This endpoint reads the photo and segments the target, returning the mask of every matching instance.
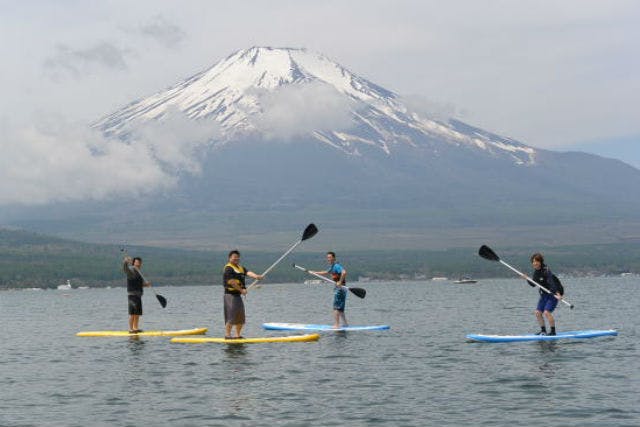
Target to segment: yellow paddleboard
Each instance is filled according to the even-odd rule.
[[[179,343],[197,343],[195,344],[210,343],[237,344],[270,343],[279,343],[300,342],[317,341],[321,335],[318,334],[309,334],[305,335],[286,336],[270,337],[252,338],[232,339],[201,337],[187,338],[172,338],[170,342]]]
[[[134,333],[132,334],[127,331],[86,331],[77,333],[76,336],[83,337],[119,337],[128,336],[132,337],[143,336],[176,336],[197,335],[201,335],[207,332],[208,328],[195,328],[197,329],[175,330],[155,330],[145,331],[138,333]]]

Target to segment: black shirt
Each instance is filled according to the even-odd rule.
[[[541,286],[549,290],[552,294],[556,294],[558,291],[558,287],[556,282],[553,277],[553,275],[549,269],[545,266],[539,270],[534,270],[533,274],[532,279]],[[541,289],[539,289],[540,294],[543,295],[547,293]],[[530,286],[536,286],[530,283],[529,282]]]
[[[144,281],[138,270],[132,265],[126,262],[125,262],[123,266],[123,270],[127,276],[127,291],[129,295],[143,295],[143,290]]]

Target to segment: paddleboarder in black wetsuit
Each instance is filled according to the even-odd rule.
[[[560,287],[550,270],[545,264],[543,255],[540,253],[534,253],[530,258],[534,271],[532,279],[541,286],[549,290],[551,294],[539,289],[540,297],[535,311],[535,315],[541,328],[537,335],[556,335],[555,320],[552,314],[562,296],[559,291]],[[550,329],[548,332],[545,325],[545,317],[549,325]],[[535,287],[535,285],[526,280],[530,286]]]
[[[225,339],[242,338],[241,331],[245,323],[245,311],[243,302],[241,296],[247,293],[245,281],[245,277],[248,276],[257,280],[262,280],[263,276],[247,270],[247,269],[239,264],[240,254],[238,250],[232,250],[228,256],[228,263],[225,265],[223,275],[223,285],[225,291],[223,305],[224,305],[225,335]],[[235,325],[236,337],[232,337],[232,329]]]
[[[123,262],[123,269],[127,277],[128,308],[129,318],[129,333],[134,333],[143,332],[139,328],[139,319],[142,314],[142,303],[143,287],[151,287],[151,282],[145,282],[140,271],[142,267],[142,259],[138,257],[133,258],[126,256]]]

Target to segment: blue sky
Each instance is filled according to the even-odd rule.
[[[256,1],[230,2],[190,1],[175,2],[155,1],[106,1],[0,2],[0,54],[4,60],[0,72],[4,98],[0,106],[0,129],[18,126],[52,115],[71,123],[90,123],[133,100],[166,87],[214,63],[234,51],[256,45],[306,47],[322,53],[368,79],[401,94],[422,97],[470,123],[538,147],[554,149],[579,149],[619,158],[640,167],[640,107],[640,2],[575,0],[559,1],[347,1]]]

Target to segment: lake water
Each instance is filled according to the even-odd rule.
[[[126,294],[124,288],[62,291],[0,291],[0,320],[2,327],[0,370],[0,425],[5,426],[137,426],[238,425],[325,426],[352,425],[421,426],[640,426],[639,294],[637,278],[563,279],[568,297],[577,307],[572,311],[561,305],[556,312],[559,330],[616,328],[620,336],[581,341],[497,344],[467,343],[466,333],[521,334],[538,330],[532,312],[538,293],[520,280],[482,280],[478,284],[458,285],[448,282],[360,283],[369,292],[364,300],[349,294],[346,311],[351,324],[390,324],[391,331],[323,335],[319,342],[237,346],[171,344],[168,338],[80,338],[73,335],[80,330],[127,329]],[[244,336],[283,335],[261,330],[261,322],[330,323],[332,292],[330,285],[265,285],[250,295],[246,304],[248,321]],[[143,329],[176,329],[209,326],[209,335],[223,336],[221,286],[205,287],[157,287],[157,291],[170,301],[164,310],[149,291],[144,297]]]

